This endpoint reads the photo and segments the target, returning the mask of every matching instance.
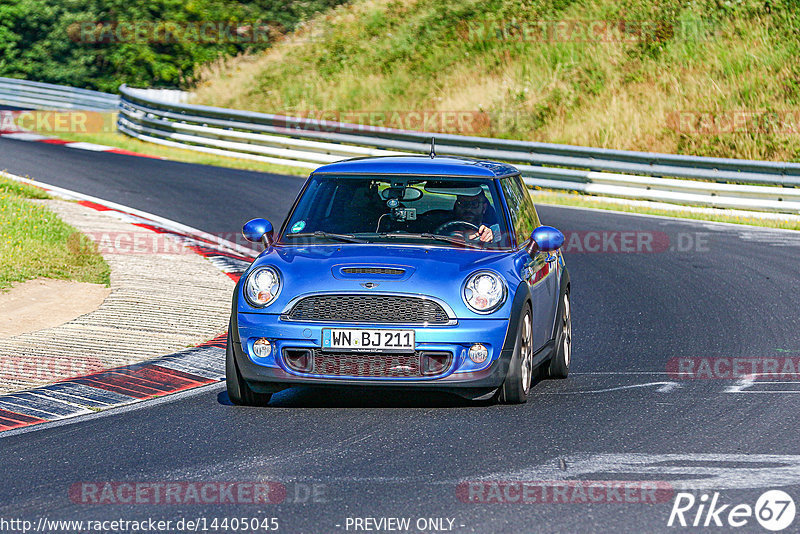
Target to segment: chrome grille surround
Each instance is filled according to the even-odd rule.
[[[313,322],[347,324],[445,326],[458,324],[453,311],[447,304],[438,299],[426,296],[392,293],[368,293],[364,292],[338,293],[321,293],[296,297],[286,306],[281,315],[281,320],[299,322]]]

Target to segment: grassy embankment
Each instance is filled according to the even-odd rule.
[[[298,115],[341,114],[352,120],[411,127],[404,119],[404,111],[450,112],[455,111],[478,112],[483,120],[455,124],[451,132],[496,137],[611,148],[709,156],[800,162],[800,26],[800,5],[797,1],[771,2],[659,1],[523,2],[512,0],[449,2],[445,0],[362,0],[340,7],[312,22],[309,31],[256,56],[241,56],[206,69],[204,82],[196,89],[197,103]],[[582,195],[534,192],[535,201],[795,229],[799,226],[795,220],[769,220],[605,203]],[[741,111],[769,120],[732,131],[730,120]],[[583,32],[590,21],[606,21],[601,37]],[[619,22],[630,23],[625,31]]]
[[[42,277],[104,284],[109,285],[109,267],[100,255],[83,247],[75,247],[77,230],[62,221],[46,207],[33,203],[29,199],[47,199],[47,194],[36,188],[0,177],[0,290],[9,288],[12,284]]]
[[[707,123],[693,122],[680,112],[711,111],[722,128],[733,112],[792,112],[800,116],[800,4],[797,0],[720,2],[708,0],[694,2],[629,0],[546,1],[496,0],[358,0],[329,11],[293,37],[258,55],[242,56],[208,67],[196,92],[196,103],[274,113],[357,112],[456,111],[485,112],[485,119],[461,124],[471,134],[576,145],[711,156],[800,162],[800,124],[761,123],[759,131],[715,132]],[[589,21],[604,21],[608,24],[590,26]]]
[[[473,112],[479,118],[444,130],[457,133],[634,150],[800,162],[800,123],[760,123],[749,131],[724,131],[735,112],[779,112],[778,118],[800,118],[800,3],[796,0],[727,2],[662,0],[655,5],[646,1],[527,2],[505,0],[450,2],[446,0],[357,0],[319,16],[289,38],[262,54],[241,56],[208,66],[196,91],[195,103],[306,116],[337,116],[384,125],[414,128],[405,112]],[[306,171],[150,145],[114,133],[82,139],[184,161],[303,175]],[[537,202],[576,205],[796,229],[794,221],[766,221],[714,214],[666,211],[653,208],[625,207],[575,195],[533,193]],[[589,21],[607,21],[601,36],[585,33]],[[584,21],[565,28],[562,21]]]

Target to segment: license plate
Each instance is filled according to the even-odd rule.
[[[410,330],[349,329],[322,329],[322,350],[346,350],[392,352],[413,352],[415,347],[415,330]]]

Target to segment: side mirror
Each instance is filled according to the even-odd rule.
[[[250,242],[263,242],[266,247],[271,246],[273,239],[273,226],[267,219],[257,218],[251,220],[244,225],[242,231],[243,236]]]
[[[529,250],[533,251],[534,246],[538,246],[538,249],[549,253],[550,252],[557,250],[563,245],[565,238],[563,234],[556,228],[548,226],[540,226],[533,231],[531,235],[531,242]]]

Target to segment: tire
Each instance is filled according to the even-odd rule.
[[[569,292],[565,292],[562,298],[561,312],[559,316],[558,329],[555,352],[547,367],[547,374],[548,378],[561,379],[567,378],[571,361],[571,312]]]
[[[517,329],[517,337],[515,343],[508,373],[503,384],[500,389],[498,400],[504,404],[521,404],[526,402],[532,382],[533,337],[532,332],[532,316],[530,308],[526,305]]]
[[[241,376],[238,369],[235,358],[231,329],[230,324],[227,337],[226,358],[226,382],[228,397],[235,405],[250,406],[266,406],[269,402],[272,395],[253,391]]]

